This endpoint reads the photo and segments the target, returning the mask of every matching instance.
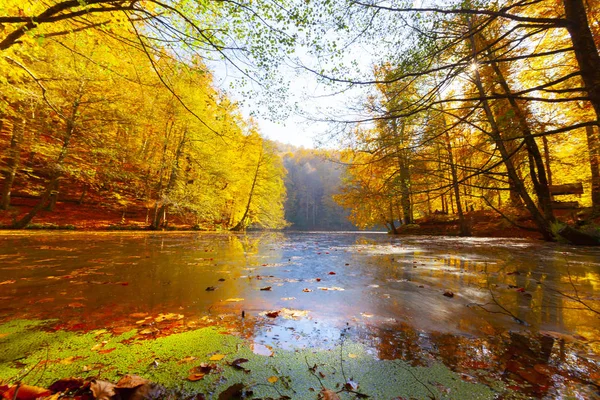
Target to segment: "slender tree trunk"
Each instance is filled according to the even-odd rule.
[[[551,224],[554,220],[549,220],[542,214],[533,200],[528,193],[523,181],[519,178],[517,170],[512,160],[511,155],[507,150],[505,143],[501,136],[499,127],[491,109],[485,90],[482,83],[479,71],[476,68],[474,72],[475,78],[474,82],[481,98],[484,111],[491,128],[490,135],[499,151],[508,174],[509,179],[513,182],[515,189],[523,201],[526,208],[531,215],[538,229],[545,239],[550,241],[554,239],[551,230]],[[474,36],[470,35],[471,48],[474,62],[477,62],[477,49]],[[472,26],[469,18],[469,27],[472,32]]]
[[[262,147],[261,147],[255,172],[252,183],[251,188],[245,210],[243,215],[239,222],[230,230],[235,231],[242,231],[246,229],[247,225],[247,220],[251,205],[260,169],[263,159],[263,151]],[[308,211],[308,204],[307,206],[307,213]],[[307,220],[308,223],[308,217]]]
[[[446,125],[445,117],[443,117],[444,120],[445,142],[448,159],[450,165],[450,169],[452,181],[452,185],[457,206],[457,211],[459,222],[459,228],[460,236],[470,236],[471,234],[467,221],[464,215],[461,203],[461,198],[457,167],[454,158],[454,154],[451,139]]]
[[[58,198],[60,186],[60,180],[57,180],[54,184],[54,185],[51,191],[49,200],[48,204],[46,208],[47,211],[54,211],[56,207],[56,205]]]
[[[548,221],[554,221],[554,217],[545,166],[543,160],[542,155],[531,131],[525,113],[514,97],[502,71],[494,60],[494,57],[488,50],[489,60],[500,85],[507,96],[510,105],[515,114],[522,135],[528,152],[530,175],[538,201],[538,203],[545,217]]]
[[[24,134],[25,118],[15,118],[13,125],[12,136],[10,146],[8,150],[8,159],[6,167],[2,171],[3,180],[1,192],[0,209],[5,210],[9,208],[11,199],[11,191],[18,168],[20,164],[21,152],[21,145]]]
[[[57,185],[63,173],[63,167],[64,161],[68,153],[70,143],[76,128],[76,119],[85,85],[85,81],[81,80],[76,96],[71,106],[70,114],[66,119],[65,132],[63,138],[63,144],[54,165],[53,171],[51,172],[50,179],[39,201],[29,213],[19,220],[14,222],[12,227],[16,229],[21,229],[27,226],[33,219],[47,204],[54,189]]]
[[[178,180],[179,176],[181,155],[183,154],[183,151],[186,140],[187,132],[187,128],[183,133],[182,137],[178,145],[173,162],[169,177],[164,194],[167,198],[171,195],[174,190]],[[163,202],[163,203],[156,212],[156,215],[158,215],[158,219],[155,218],[155,224],[152,228],[156,229],[162,224],[166,227],[167,223],[166,217],[167,213],[167,208],[168,204]]]
[[[594,207],[600,207],[600,139],[592,126],[586,126],[586,132],[589,155],[589,159],[591,174],[591,191],[592,203]]]

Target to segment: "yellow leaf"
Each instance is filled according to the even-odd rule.
[[[242,298],[231,298],[224,301],[228,302],[239,302],[245,300]]]
[[[220,354],[213,354],[215,355],[211,356],[209,360],[212,361],[218,361],[222,360],[225,356],[226,355]]]
[[[278,377],[274,376],[272,376],[267,379],[269,383],[274,383],[278,381]]]
[[[350,358],[357,358],[357,355],[355,354],[349,353],[348,356]]]

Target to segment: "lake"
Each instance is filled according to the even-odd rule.
[[[361,345],[374,360],[402,360],[417,368],[440,362],[464,380],[489,385],[491,380],[503,381],[507,388],[535,397],[573,396],[587,399],[598,395],[600,376],[600,250],[516,239],[433,237],[393,237],[386,234],[362,232],[248,233],[153,233],[6,232],[0,235],[0,322],[19,320],[48,320],[52,330],[84,333],[99,329],[118,334],[136,329],[140,338],[158,338],[189,329],[216,326],[269,352],[281,350],[334,349],[344,340]],[[10,341],[0,335],[0,345],[10,346]],[[14,361],[0,358],[0,364]]]

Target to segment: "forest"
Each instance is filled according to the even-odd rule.
[[[477,210],[501,216],[510,226],[537,231],[547,240],[555,240],[559,231],[570,240],[597,243],[595,228],[576,229],[571,226],[595,220],[600,202],[599,98],[600,32],[596,2],[512,1],[492,5],[462,4],[446,8],[435,6],[416,8],[407,3],[331,2],[244,5],[233,2],[165,4],[153,1],[21,2],[3,1],[1,125],[2,155],[1,204],[3,226],[14,228],[35,227],[35,215],[49,215],[59,199],[72,204],[89,204],[153,229],[169,228],[169,221],[204,230],[296,227],[338,229],[383,226],[395,233],[418,220],[447,215],[459,225],[458,234],[470,235]],[[295,61],[333,90],[361,87],[365,95],[353,105],[354,112],[326,116],[340,150],[330,161],[345,168],[302,165],[318,169],[322,189],[298,175],[302,151],[290,158],[262,136],[255,120],[242,116],[239,105],[214,83],[211,67],[219,60],[238,70],[246,81],[270,81],[269,97],[277,101],[286,93],[285,79],[276,70],[297,48],[309,48],[320,70],[301,60]],[[364,75],[351,70],[340,48],[374,45],[379,55]],[[328,35],[314,35],[310,29],[318,26]],[[57,215],[45,218],[50,221],[63,218]]]

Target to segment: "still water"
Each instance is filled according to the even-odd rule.
[[[9,233],[0,234],[0,322],[15,319],[55,319],[55,328],[82,331],[101,328],[121,332],[141,324],[149,337],[168,333],[169,326],[140,323],[140,315],[183,315],[186,327],[217,325],[267,347],[288,349],[335,346],[342,334],[367,346],[375,357],[382,359],[402,359],[421,366],[437,360],[476,381],[491,376],[516,382],[529,396],[556,396],[566,388],[584,398],[597,397],[600,374],[600,250],[515,239],[427,237],[390,237],[384,233],[253,233],[245,235],[190,233]]]

